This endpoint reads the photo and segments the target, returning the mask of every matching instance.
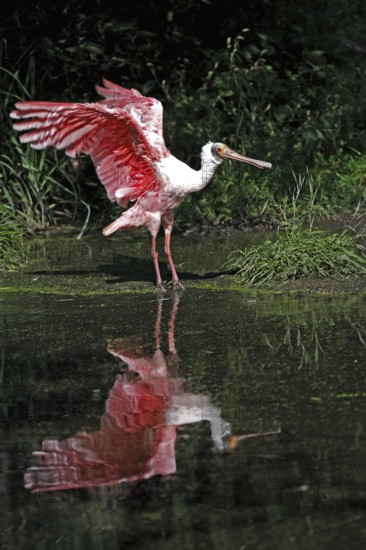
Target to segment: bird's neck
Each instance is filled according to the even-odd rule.
[[[197,181],[198,186],[197,191],[204,189],[212,178],[217,168],[220,166],[221,162],[220,160],[209,159],[209,160],[202,158],[201,168],[198,172],[198,183]]]

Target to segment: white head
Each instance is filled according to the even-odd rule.
[[[223,158],[217,153],[215,149],[215,145],[218,145],[210,141],[207,144],[202,147],[201,154],[201,159],[203,164],[209,162],[207,163],[212,163],[218,165],[219,165],[223,162],[224,158]]]
[[[245,157],[234,151],[224,144],[219,142],[215,143],[209,142],[202,148],[201,155],[202,163],[213,163],[217,165],[221,164],[224,159],[231,159],[250,164],[259,168],[270,168],[272,167],[271,163],[266,162]]]

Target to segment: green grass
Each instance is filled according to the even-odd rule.
[[[341,277],[366,274],[366,258],[362,253],[356,237],[345,231],[339,234],[327,234],[321,230],[297,228],[287,233],[278,232],[275,241],[267,240],[262,244],[233,252],[225,264],[224,268],[235,272],[241,283],[247,285],[269,285],[275,283],[282,283],[291,279],[313,276],[320,277]]]
[[[262,211],[270,212],[270,218],[277,224],[278,228],[275,238],[256,246],[249,247],[243,250],[237,250],[232,253],[223,268],[234,272],[241,284],[251,286],[278,284],[294,279],[304,278],[310,276],[321,278],[328,277],[343,277],[366,274],[366,257],[363,253],[363,247],[359,244],[361,237],[365,238],[364,220],[362,213],[366,202],[359,200],[358,204],[353,210],[353,217],[348,228],[339,233],[328,234],[313,227],[316,216],[323,217],[330,214],[324,203],[329,205],[329,201],[324,200],[327,184],[316,178],[313,172],[306,170],[304,174],[293,174],[294,183],[291,192],[278,201],[269,196]],[[349,161],[343,168],[343,179],[338,172],[331,175],[340,182],[339,187],[347,186],[350,180],[358,179],[360,189],[356,196],[362,196],[362,172],[359,165],[364,163],[363,156],[355,160]],[[331,171],[327,174],[330,178]]]
[[[242,38],[238,36],[219,52],[219,62],[207,74],[206,81],[192,94],[188,94],[182,77],[181,85],[165,93],[165,132],[171,151],[197,169],[199,161],[199,151],[208,138],[227,142],[231,146],[248,155],[272,161],[273,170],[262,171],[237,163],[226,162],[220,168],[208,188],[187,198],[179,209],[176,227],[194,223],[223,224],[245,224],[263,221],[273,223],[306,216],[330,216],[342,210],[349,212],[365,197],[365,176],[366,156],[350,143],[343,148],[333,143],[334,132],[327,132],[327,148],[319,147],[324,142],[315,123],[312,136],[300,126],[308,117],[305,97],[295,145],[293,126],[283,112],[283,101],[272,101],[272,86],[266,85],[276,77],[261,55],[252,64],[242,59]],[[90,203],[97,214],[113,209],[90,164],[81,159],[70,160],[63,153],[52,150],[36,151],[19,143],[19,134],[13,130],[9,114],[17,100],[43,97],[50,99],[61,99],[47,94],[46,89],[37,87],[44,77],[39,71],[33,49],[11,68],[6,68],[6,43],[0,40],[0,74],[4,80],[0,93],[0,199],[25,225],[28,233],[34,233],[56,224],[68,222],[87,211],[81,234],[85,231],[91,210]],[[73,98],[72,90],[59,92],[64,101]],[[277,93],[285,94],[287,103],[288,86],[286,82]],[[301,93],[303,87],[300,79],[296,85]],[[335,123],[344,116],[335,109],[338,114]],[[80,91],[75,91],[75,97],[80,97]]]
[[[0,143],[1,147],[0,162],[0,201],[12,220],[17,220],[27,233],[34,234],[60,222],[71,222],[82,209],[87,212],[79,236],[83,234],[87,226],[91,210],[90,205],[82,198],[79,186],[75,183],[77,172],[72,163],[65,155],[53,150],[35,151],[28,145],[20,145],[18,133],[13,130],[9,114],[17,101],[31,98],[31,94],[27,91],[26,86],[35,79],[34,64],[29,61],[28,74],[25,86],[20,80],[17,72],[11,72],[1,65],[2,50],[0,41],[0,74],[3,79],[3,85],[0,91]]]
[[[60,220],[69,221],[75,217],[80,203],[86,208],[87,214],[80,233],[82,235],[88,223],[90,214],[90,206],[83,200],[79,198],[78,193],[62,164],[58,159],[56,151],[35,151],[28,146],[24,147],[19,144],[16,136],[12,136],[11,140],[13,147],[14,157],[4,154],[0,155],[0,193],[4,198],[4,205],[19,221],[26,229],[31,234],[55,224]],[[68,179],[69,185],[65,185]]]
[[[0,270],[9,270],[16,269],[28,261],[28,254],[26,245],[24,241],[23,232],[22,228],[17,221],[13,220],[1,206],[0,211]]]

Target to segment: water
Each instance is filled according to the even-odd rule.
[[[296,297],[290,294],[264,295],[190,288],[179,299],[172,292],[162,301],[152,294],[103,294],[84,296],[69,293],[7,292],[0,294],[1,369],[0,373],[1,419],[0,470],[1,548],[73,549],[166,548],[283,549],[364,548],[366,544],[366,440],[365,436],[366,388],[365,382],[366,300],[360,295],[337,297]],[[69,276],[75,285],[77,277],[109,278],[100,266],[114,264],[97,254],[92,240],[88,251],[76,270],[73,252],[62,265],[54,247],[54,257],[46,251],[47,264],[28,267],[29,279]]]

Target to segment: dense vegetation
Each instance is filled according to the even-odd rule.
[[[0,270],[16,269],[17,268],[27,261],[28,257],[27,251],[24,245],[23,238],[23,228],[17,221],[7,215],[7,212],[2,212],[0,220]]]
[[[262,244],[233,252],[226,263],[226,268],[234,271],[241,282],[246,285],[267,285],[310,276],[316,277],[362,275],[366,275],[366,258],[359,253],[356,237],[346,232],[339,234],[327,234],[323,231],[308,229],[299,229],[285,233],[278,233],[276,240],[266,240]]]
[[[165,135],[168,146],[180,158],[197,167],[201,145],[209,139],[225,142],[250,156],[272,161],[274,169],[265,173],[225,162],[209,189],[188,199],[180,211],[179,222],[239,222],[261,218],[274,219],[278,210],[274,206],[289,197],[300,178],[304,181],[298,203],[306,208],[315,188],[316,198],[311,207],[321,214],[353,209],[365,196],[366,84],[364,77],[366,66],[366,4],[361,0],[346,3],[342,0],[249,1],[226,0],[224,10],[221,2],[205,0],[165,0],[159,3],[140,0],[117,3],[99,0],[67,0],[60,6],[44,0],[34,0],[29,4],[16,0],[3,8],[0,30],[1,46],[0,55],[1,100],[0,123],[0,209],[17,213],[30,233],[61,220],[70,220],[77,213],[87,218],[89,204],[94,211],[102,212],[111,207],[88,159],[72,161],[53,151],[38,153],[20,145],[9,121],[9,110],[18,98],[85,101],[97,99],[93,86],[104,77],[162,99],[165,109]]]

